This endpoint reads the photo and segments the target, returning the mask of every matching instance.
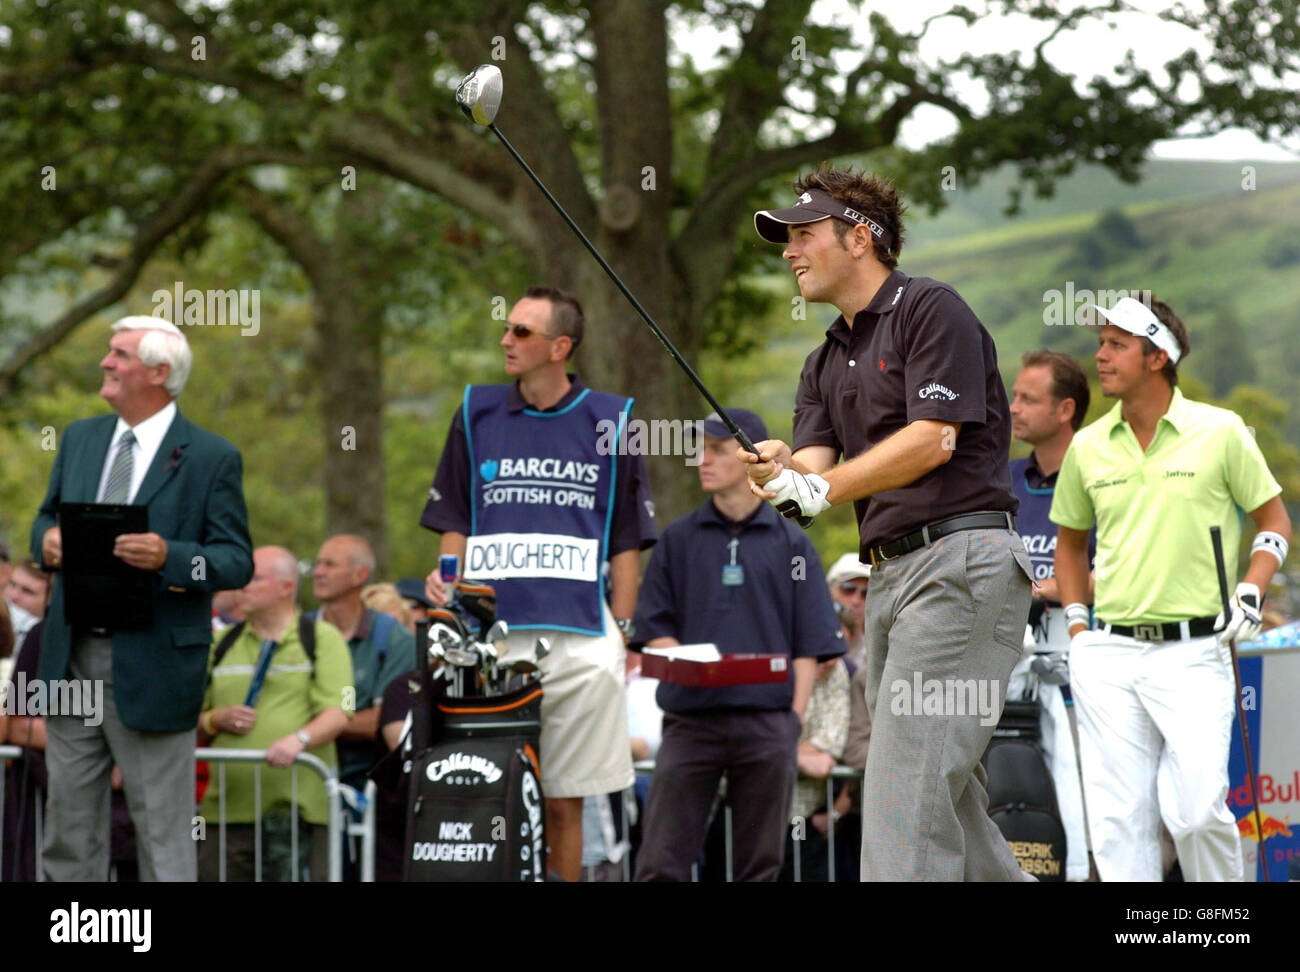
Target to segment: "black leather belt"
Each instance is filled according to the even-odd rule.
[[[1130,626],[1122,625],[1115,625],[1099,620],[1100,630],[1107,634],[1115,634],[1149,642],[1158,642],[1178,640],[1194,637],[1205,637],[1216,633],[1215,623],[1217,619],[1205,617],[1178,622],[1139,624]]]
[[[1008,512],[979,512],[959,515],[929,524],[910,534],[872,547],[867,551],[868,561],[873,567],[924,547],[936,540],[958,531],[976,529],[1000,529],[1015,530],[1014,516]]]

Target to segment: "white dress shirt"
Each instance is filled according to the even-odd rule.
[[[133,463],[131,481],[126,502],[133,502],[141,484],[158,451],[161,444],[177,413],[177,408],[173,399],[162,409],[133,427],[128,426],[122,418],[118,418],[101,473],[97,496],[102,501],[113,461],[117,453],[118,442],[129,427],[137,440],[131,447]]]

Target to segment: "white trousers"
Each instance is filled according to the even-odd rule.
[[[1235,819],[1227,805],[1229,751],[1235,711],[1234,681],[1227,653],[1213,636],[1153,644],[1099,631],[1086,631],[1073,640],[1068,664],[1080,730],[1080,754],[1091,841],[1098,872],[1103,881],[1162,881],[1160,819],[1172,834],[1186,881],[1243,881],[1241,846]]]

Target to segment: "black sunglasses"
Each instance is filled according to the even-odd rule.
[[[868,588],[866,584],[859,586],[850,582],[846,582],[839,585],[842,593],[846,595],[855,594],[859,594],[866,596]]]
[[[510,332],[517,339],[524,340],[534,335],[537,335],[548,340],[553,340],[556,336],[551,336],[543,333],[539,330],[534,329],[522,324],[506,322],[503,325],[504,330]]]

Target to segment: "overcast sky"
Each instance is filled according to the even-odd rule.
[[[1191,46],[1203,54],[1208,51],[1208,41],[1196,32],[1160,20],[1150,13],[1170,5],[1160,0],[1129,0],[1134,12],[1093,19],[1071,31],[1062,33],[1044,49],[1049,60],[1060,69],[1087,80],[1099,73],[1106,75],[1123,60],[1127,50],[1141,45],[1142,61],[1159,81],[1159,67]],[[1049,27],[1028,17],[987,14],[970,28],[956,18],[945,18],[932,24],[919,50],[926,63],[952,59],[966,52],[982,54],[998,51],[1029,50],[1048,33]],[[1300,161],[1300,138],[1285,144],[1268,144],[1245,130],[1233,129],[1212,137],[1176,139],[1154,143],[1152,154],[1160,158],[1238,159]],[[950,9],[956,0],[909,0],[905,3],[868,0],[857,13],[845,0],[818,0],[812,10],[812,22],[854,26],[855,39],[867,40],[867,12],[883,11],[897,30],[915,32],[926,17]],[[954,118],[942,109],[923,105],[904,124],[900,141],[912,149],[949,135],[956,129]],[[721,43],[734,46],[736,34],[696,28],[687,38],[675,33],[673,41],[690,52],[700,66],[710,66]],[[959,95],[980,110],[978,87],[957,88]],[[981,0],[963,0],[976,12],[988,8]],[[843,66],[847,71],[854,62],[853,52],[844,52]],[[1185,0],[1186,7],[1199,8],[1199,0]],[[1292,79],[1300,98],[1300,79]]]

